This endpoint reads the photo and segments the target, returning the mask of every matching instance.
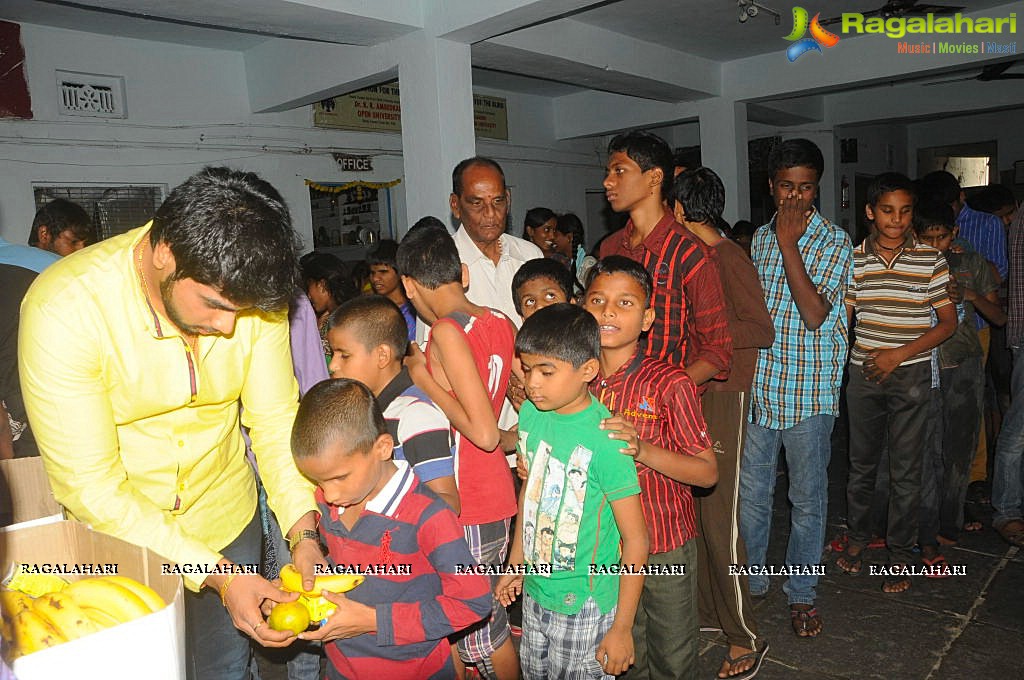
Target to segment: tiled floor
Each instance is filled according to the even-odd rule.
[[[819,583],[817,604],[825,623],[824,633],[816,638],[797,638],[792,632],[781,578],[773,582],[768,596],[754,605],[761,633],[771,644],[769,656],[757,678],[768,680],[797,678],[852,679],[952,680],[965,677],[1024,678],[1020,655],[1024,648],[1024,553],[1005,544],[987,524],[983,532],[964,534],[960,545],[944,551],[951,565],[964,565],[967,575],[941,579],[915,578],[912,589],[903,594],[886,594],[880,591],[881,577],[867,575],[869,563],[885,558],[881,550],[867,553],[863,573],[854,577],[839,571],[828,557],[826,574]],[[841,531],[845,506],[845,449],[839,428],[830,474],[830,538]],[[782,564],[788,528],[788,510],[786,506],[786,477],[781,475],[776,493],[776,512],[768,562]],[[713,678],[726,650],[722,636],[702,635],[698,678]],[[262,680],[286,679],[283,665],[261,659]]]

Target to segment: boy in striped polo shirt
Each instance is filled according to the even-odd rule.
[[[923,442],[926,438],[931,380],[931,350],[952,335],[956,325],[956,313],[947,293],[948,267],[945,259],[937,249],[916,241],[911,228],[916,197],[911,179],[896,173],[882,173],[870,184],[865,212],[872,225],[871,234],[854,251],[854,280],[844,299],[851,325],[856,317],[855,339],[851,352],[847,401],[850,423],[848,499],[849,544],[837,560],[838,567],[851,574],[861,570],[862,554],[871,533],[871,508],[880,456],[888,448],[890,484],[886,538],[889,557],[882,591],[903,592],[912,585],[907,570],[914,557],[912,551],[917,538]],[[938,321],[932,326],[932,309]]]
[[[717,463],[700,407],[696,385],[684,369],[643,354],[639,338],[655,321],[651,301],[654,282],[642,264],[625,257],[612,255],[599,261],[591,270],[582,305],[597,319],[601,334],[600,374],[591,384],[591,390],[614,415],[601,423],[611,438],[626,441],[623,453],[635,459],[641,491],[641,502],[650,537],[648,565],[662,565],[663,569],[652,571],[644,583],[643,593],[633,629],[636,652],[635,666],[625,677],[691,677],[696,673],[698,627],[696,521],[690,485],[712,487],[718,480]],[[683,573],[667,573],[682,565]]]
[[[300,639],[324,640],[329,663],[326,675],[327,679],[356,678],[423,680],[455,677],[448,636],[488,616],[492,600],[488,579],[469,568],[475,565],[457,518],[446,503],[419,481],[406,461],[392,459],[394,443],[371,391],[356,380],[338,379],[320,382],[303,397],[293,426],[291,444],[297,468],[318,486],[315,495],[320,512],[319,529],[330,566],[373,570],[359,587],[346,594],[322,593],[337,609],[317,631],[301,633]]]

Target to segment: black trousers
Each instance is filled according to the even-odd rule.
[[[865,546],[873,529],[871,509],[879,463],[883,451],[888,450],[889,494],[886,536],[890,563],[909,563],[915,560],[913,548],[917,540],[920,503],[921,474],[924,449],[929,442],[928,429],[930,394],[930,363],[926,361],[899,367],[881,384],[867,381],[860,366],[850,365],[847,402],[850,424],[849,469],[847,491],[849,539],[852,545]]]

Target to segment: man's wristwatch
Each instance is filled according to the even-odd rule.
[[[313,540],[319,544],[319,533],[314,530],[305,529],[300,531],[288,538],[289,551],[294,551],[297,545],[304,540]]]

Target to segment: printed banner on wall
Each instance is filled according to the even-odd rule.
[[[331,98],[313,105],[315,127],[319,127],[361,131],[384,132],[401,132],[401,114],[398,81],[368,88],[342,96]],[[474,94],[474,128],[477,136],[508,141],[507,102],[505,98]]]
[[[25,74],[25,56],[23,47],[20,41],[20,25],[0,20],[0,117],[32,119],[32,115],[30,95]]]

